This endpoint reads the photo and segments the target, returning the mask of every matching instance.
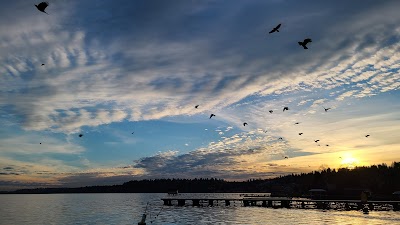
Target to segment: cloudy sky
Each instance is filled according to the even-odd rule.
[[[353,0],[307,1],[285,0],[169,0],[134,1],[124,0],[50,1],[45,14],[34,8],[39,2],[20,0],[11,2],[0,10],[0,190],[41,187],[117,184],[134,179],[215,177],[230,180],[245,180],[251,178],[267,178],[289,173],[304,172],[328,167],[337,168],[400,161],[400,53],[400,1]],[[298,42],[311,37],[308,50],[303,49]],[[267,33],[281,22],[280,33]],[[209,120],[211,112],[217,116]],[[283,112],[285,105],[290,109]]]

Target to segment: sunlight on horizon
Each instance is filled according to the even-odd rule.
[[[358,167],[359,160],[354,157],[353,157],[351,153],[345,153],[342,157],[342,159],[341,164],[347,168],[352,169],[356,167],[357,165]]]

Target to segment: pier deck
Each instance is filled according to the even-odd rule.
[[[171,197],[162,198],[164,205],[169,205],[169,206],[177,204],[179,206],[191,205],[194,206],[204,206],[204,202],[208,206],[212,206],[221,202],[226,206],[230,206],[232,202],[238,202],[245,207],[250,206],[254,206],[278,208],[301,208],[334,209],[355,210],[359,210],[368,207],[369,210],[389,210],[400,211],[400,201],[374,201],[374,200],[363,202],[360,200],[346,200],[312,199],[277,197],[253,197],[231,198],[216,198],[208,197],[196,198],[175,196]]]

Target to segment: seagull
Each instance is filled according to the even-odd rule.
[[[270,112],[272,115],[273,111],[274,110],[269,110],[269,114]]]
[[[247,122],[244,122],[243,125],[244,126],[248,125]]]
[[[304,49],[308,49],[308,47],[306,46],[309,42],[313,42],[312,41],[310,38],[306,38],[306,40],[305,38],[303,42],[298,42],[298,43],[301,47],[302,45]]]
[[[209,118],[210,120],[213,116],[217,116],[215,114],[211,114]]]
[[[41,66],[42,66],[46,65],[42,63]]]
[[[195,108],[197,109],[199,106],[200,105],[196,105]]]
[[[82,137],[83,135],[84,134],[79,134],[79,137]]]
[[[284,107],[283,109],[283,113],[285,110],[289,110],[289,108],[288,107]]]
[[[281,24],[279,24],[269,32],[270,34],[275,32],[279,32],[279,28],[281,27]]]
[[[369,134],[364,137],[368,138],[370,135]]]
[[[302,135],[304,133],[299,133],[299,135]]]
[[[315,143],[319,142],[321,140],[315,140]]]
[[[324,108],[325,112],[329,112],[327,111],[331,109],[332,108],[325,108],[322,106]]]
[[[38,10],[44,13],[48,14],[49,13],[45,12],[46,7],[50,6],[49,5],[49,3],[47,2],[43,2],[39,3],[39,5],[35,5]]]

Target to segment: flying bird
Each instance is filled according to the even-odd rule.
[[[83,137],[83,134],[79,134],[79,137]]]
[[[134,132],[131,133],[134,134]]]
[[[41,142],[40,144],[42,144]]]
[[[246,122],[244,122],[243,125],[244,126],[248,125],[248,123]]]
[[[286,159],[288,159],[288,156],[283,157]]]
[[[289,108],[288,107],[284,107],[283,109],[283,113],[285,110],[289,110]]]
[[[272,115],[273,111],[274,110],[269,110],[269,114],[270,112]]]
[[[196,105],[195,108],[197,109],[199,106],[200,105]]]
[[[326,144],[327,147],[330,147],[328,146],[330,145]]]
[[[281,138],[280,136],[279,140],[283,140],[282,136]]]
[[[41,66],[42,66],[46,65],[42,63]]]
[[[370,135],[369,134],[364,137],[368,138]]]
[[[49,3],[47,2],[42,2],[37,5],[35,5],[38,10],[44,13],[48,14],[49,13],[45,12],[46,7],[50,6],[49,5]]]
[[[321,140],[315,140],[315,143],[319,142]]]
[[[211,114],[209,118],[210,120],[213,116],[217,116],[215,114]]]
[[[299,133],[299,135],[302,135],[304,133]]]
[[[322,106],[324,108],[325,112],[329,112],[327,111],[331,109],[332,108],[326,108]]]
[[[310,38],[306,38],[306,40],[305,38],[303,42],[299,42],[297,43],[305,49],[309,49],[308,48],[306,45],[310,42],[312,42],[312,40]]]
[[[281,27],[281,24],[279,24],[269,32],[270,34],[275,32],[279,32],[279,28]]]
[[[300,122],[296,122],[295,125],[298,125],[299,123]]]

